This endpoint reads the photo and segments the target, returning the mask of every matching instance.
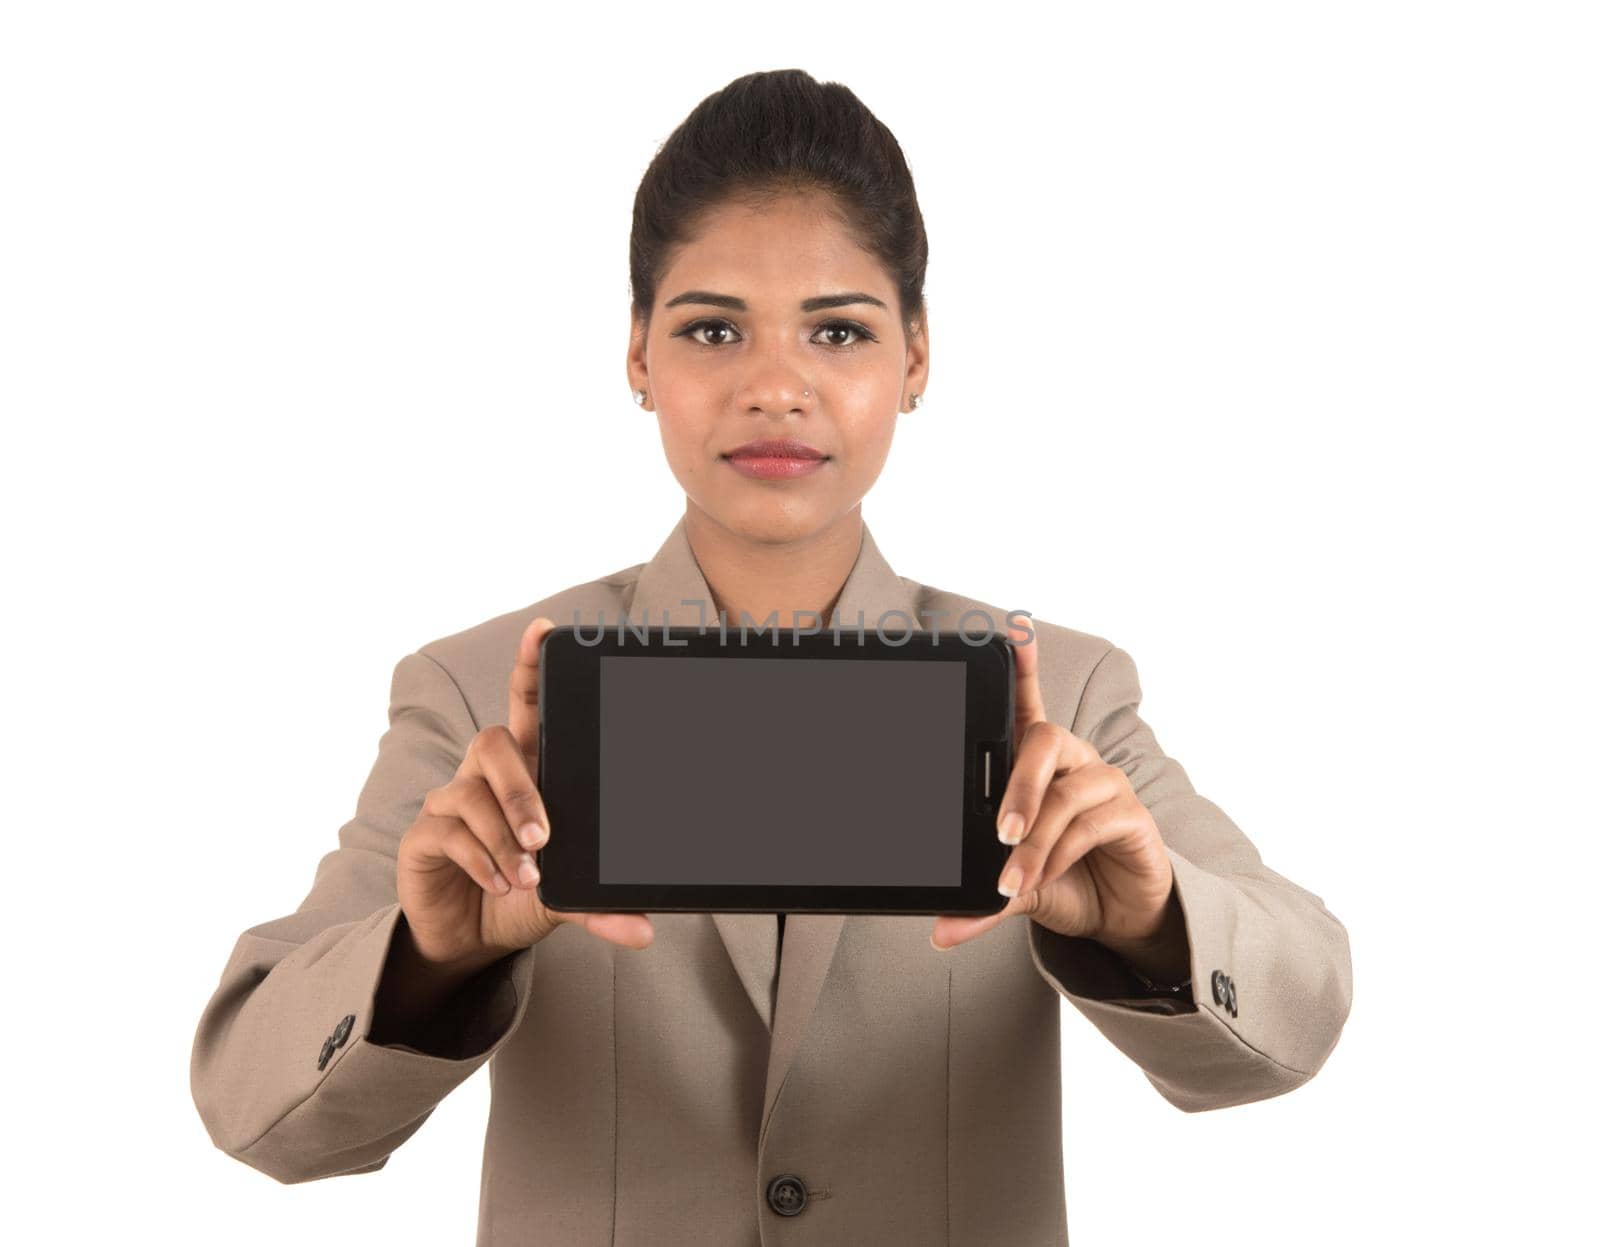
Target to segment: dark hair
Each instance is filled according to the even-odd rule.
[[[731,199],[759,204],[790,192],[827,191],[856,242],[879,260],[896,285],[904,329],[922,316],[928,243],[911,173],[897,140],[850,89],[837,82],[821,83],[799,68],[745,74],[701,101],[662,144],[642,177],[634,202],[630,243],[630,276],[634,313],[647,325],[660,279],[677,247],[691,239],[705,212]]]

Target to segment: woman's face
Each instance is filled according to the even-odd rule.
[[[759,208],[731,202],[709,212],[696,239],[681,247],[661,277],[647,333],[635,320],[628,358],[630,384],[646,393],[645,406],[656,413],[669,466],[691,502],[724,528],[755,540],[782,543],[821,532],[855,508],[881,473],[899,415],[926,386],[926,322],[908,339],[902,330],[897,293],[879,262],[856,244],[819,195],[791,195]],[[770,475],[784,466],[735,460],[728,454],[755,440],[797,439],[826,458],[798,474]],[[843,299],[826,307],[815,302],[836,296]]]

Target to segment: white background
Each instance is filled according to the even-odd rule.
[[[9,4],[0,23],[0,314],[6,523],[7,1137],[25,1148],[2,1218],[39,1217],[27,1241],[470,1242],[475,1219],[488,1076],[480,1070],[375,1174],[283,1187],[213,1148],[188,1095],[192,1029],[239,931],[295,909],[372,763],[394,662],[424,642],[651,556],[682,508],[653,420],[628,398],[626,245],[633,191],[656,146],[700,98],[751,69],[796,67],[849,84],[895,132],[909,156],[930,235],[931,382],[863,512],[897,572],[1113,639],[1136,657],[1158,738],[1280,871],[1320,895],[1352,933],[1356,1001],[1340,1045],[1315,1080],[1283,1098],[1196,1116],[1174,1109],[1069,1005],[1063,1004],[1066,1181],[1074,1247],[1183,1238],[1187,1244],[1571,1241],[1588,1225],[1595,1011],[1594,442],[1597,402],[1597,34],[1587,5],[1382,3],[1059,6],[939,15],[906,5],[558,7],[322,4]],[[964,481],[970,510],[927,505]]]

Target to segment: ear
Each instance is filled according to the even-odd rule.
[[[646,397],[641,405],[643,409],[650,410],[650,388],[645,348],[648,332],[648,327],[636,310],[630,306],[629,317],[629,330],[625,366],[630,391],[637,390],[643,391]]]
[[[914,411],[910,398],[912,394],[926,395],[929,367],[929,342],[926,310],[924,310],[910,328],[907,339],[907,365],[902,406],[902,411]]]

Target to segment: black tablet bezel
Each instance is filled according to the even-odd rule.
[[[998,840],[995,815],[1010,775],[1013,756],[1015,661],[1011,643],[1002,633],[976,637],[945,630],[824,629],[814,634],[787,629],[608,626],[558,625],[542,641],[539,668],[540,733],[537,783],[550,820],[550,839],[537,855],[540,870],[539,897],[549,908],[575,912],[760,912],[987,915],[1007,904],[997,889],[998,876],[1012,849]],[[835,660],[958,661],[967,664],[963,791],[962,883],[949,886],[602,884],[598,882],[599,659],[618,654],[659,658],[732,656],[780,661],[790,658]],[[987,757],[988,797],[983,794]]]

